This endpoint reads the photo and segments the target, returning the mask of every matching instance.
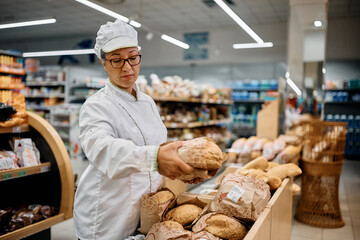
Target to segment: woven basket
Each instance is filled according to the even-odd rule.
[[[342,169],[347,129],[346,131],[347,124],[342,122],[311,121],[304,125],[305,133],[305,139],[301,164],[303,172],[302,177],[302,191],[299,205],[295,217],[299,221],[313,226],[325,228],[336,228],[344,226],[344,222],[341,215],[341,211],[339,201],[339,183]]]

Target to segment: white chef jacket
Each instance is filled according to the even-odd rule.
[[[74,227],[75,235],[82,240],[98,239],[105,240],[121,240],[134,233],[138,225],[140,212],[140,199],[143,194],[156,191],[161,184],[162,178],[157,171],[157,154],[160,144],[167,140],[167,131],[161,119],[154,101],[147,95],[140,91],[136,84],[135,88],[137,93],[137,98],[108,81],[105,87],[86,100],[80,111],[80,140],[81,146],[89,161],[89,165],[81,177],[76,191],[74,205]]]

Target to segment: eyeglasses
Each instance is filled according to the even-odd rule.
[[[134,66],[139,64],[141,61],[141,55],[137,55],[126,59],[118,58],[113,59],[109,60],[110,59],[104,59],[108,61],[109,61],[113,68],[117,69],[122,68],[125,64],[126,60],[130,66]]]

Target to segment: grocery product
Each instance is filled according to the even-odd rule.
[[[208,213],[200,218],[198,222],[193,226],[192,231],[196,232],[204,230],[222,239],[239,240],[243,239],[247,232],[246,228],[239,221],[232,217],[223,214],[217,213]]]
[[[227,155],[223,153],[216,143],[211,138],[205,137],[199,137],[188,141],[184,141],[183,146],[178,149],[178,154],[181,159],[185,162],[196,169],[193,174],[185,175],[179,177],[178,179],[186,181],[187,180],[191,180],[199,177],[205,179],[213,177],[226,159]]]
[[[185,226],[191,223],[201,214],[202,210],[203,209],[194,204],[184,204],[172,209],[168,212],[167,212],[165,216],[165,220],[171,220],[175,221],[179,223],[183,226]]]
[[[241,219],[245,219],[255,221],[263,210],[268,202],[270,198],[270,186],[263,181],[256,178],[252,176],[245,176],[234,173],[228,173],[222,181],[217,193],[214,198],[210,205],[210,211],[215,211],[223,213]]]
[[[302,145],[295,146],[291,145],[288,146],[278,154],[274,160],[274,162],[276,162],[280,164],[291,163],[291,162],[297,164],[300,158],[300,153],[302,149]]]
[[[282,164],[271,169],[266,173],[270,176],[273,176],[278,177],[282,180],[286,178],[287,177],[293,177],[301,174],[302,172],[301,170],[296,164],[292,163],[288,163],[286,164]]]
[[[180,240],[187,240],[191,239],[191,232],[189,231],[184,230],[182,226],[178,223],[173,221],[164,221],[164,222],[153,224],[149,232],[146,236],[145,240],[165,239]]]
[[[259,157],[255,159],[245,165],[242,169],[256,169],[265,170],[268,166],[268,160],[264,157]]]

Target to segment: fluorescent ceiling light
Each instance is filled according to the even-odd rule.
[[[91,2],[87,0],[76,0],[76,1],[85,5],[96,10],[104,13],[117,19],[119,19],[127,23],[129,23],[129,19],[128,18],[121,15],[117,13],[105,8],[101,6]]]
[[[287,84],[294,90],[296,94],[300,97],[302,93],[301,91],[293,81],[288,77],[287,78]]]
[[[162,39],[167,41],[173,44],[183,48],[185,49],[189,49],[190,47],[189,45],[176,39],[164,34],[162,35],[161,36]]]
[[[234,12],[221,0],[213,0],[234,20],[234,21],[243,28],[243,30],[247,32],[257,43],[264,43],[264,42],[249,26]]]
[[[72,55],[91,54],[95,54],[94,49],[82,49],[80,50],[69,50],[51,51],[35,52],[31,52],[23,53],[23,57],[40,57],[53,56]]]
[[[21,27],[37,25],[48,24],[55,23],[56,21],[56,19],[55,18],[52,18],[48,19],[39,20],[29,21],[21,22],[5,24],[0,24],[0,29],[12,28]]]
[[[133,20],[130,20],[129,24],[137,28],[140,28],[142,26],[141,23],[137,22]]]
[[[314,26],[317,27],[321,27],[322,26],[322,22],[320,20],[316,20],[315,22],[314,20]]]
[[[233,48],[236,49],[243,49],[256,48],[260,48],[273,47],[273,43],[271,42],[266,42],[262,43],[249,43],[237,44],[233,44]]]

